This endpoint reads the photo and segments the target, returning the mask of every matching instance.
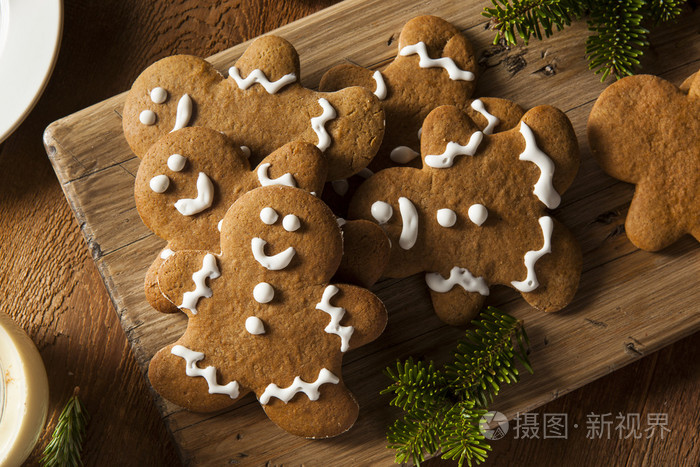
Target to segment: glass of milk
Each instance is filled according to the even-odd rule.
[[[40,355],[30,338],[20,329],[8,315],[0,311],[0,466],[9,467],[19,466],[30,454],[43,429],[46,418],[49,400],[48,381],[44,365]]]

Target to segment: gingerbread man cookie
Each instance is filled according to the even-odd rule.
[[[680,88],[659,77],[648,75],[626,77],[609,86],[598,98],[589,117],[587,129],[592,155],[604,171],[613,177],[637,185],[625,222],[625,231],[631,242],[639,248],[650,251],[658,251],[673,243],[686,233],[700,240],[700,108],[700,72],[696,72],[683,83]]]
[[[328,163],[328,178],[335,179],[349,176],[363,169],[375,155],[382,138],[384,127],[384,114],[376,97],[363,88],[355,87],[332,93],[321,93],[303,87],[300,83],[299,57],[290,43],[280,37],[266,36],[254,41],[230,70],[226,79],[208,62],[197,57],[180,55],[165,58],[148,67],[135,81],[127,97],[123,115],[124,134],[133,151],[140,157],[161,137],[186,126],[202,126],[225,132],[237,145],[249,148],[254,163],[290,141],[298,140],[312,143],[325,153]]]
[[[485,134],[506,130],[516,126],[524,111],[516,104],[503,99],[491,98],[471,99],[475,87],[477,72],[476,58],[471,44],[459,30],[443,19],[433,16],[420,16],[409,21],[402,30],[398,42],[398,55],[388,67],[381,71],[374,71],[350,64],[339,65],[329,70],[321,79],[320,90],[333,91],[352,85],[359,85],[373,91],[379,98],[386,115],[386,128],[381,147],[368,168],[374,171],[397,165],[408,164],[419,167],[420,130],[424,120],[430,111],[441,105],[453,105],[466,112]]]
[[[179,251],[165,260],[158,274],[160,288],[189,318],[186,332],[177,342],[160,350],[150,363],[149,378],[154,388],[168,400],[193,411],[215,411],[230,406],[249,392],[253,391],[270,419],[282,428],[295,435],[313,438],[337,436],[351,427],[358,415],[358,404],[343,383],[341,368],[343,354],[377,338],[385,327],[387,317],[385,308],[378,298],[365,289],[354,286],[328,283],[342,259],[342,240],[335,216],[322,201],[302,190],[281,186],[270,186],[257,189],[241,196],[226,214],[222,226],[220,255],[205,252]]]
[[[517,128],[491,135],[483,134],[468,116],[455,107],[443,106],[431,112],[424,122],[421,146],[423,168],[397,167],[378,172],[360,187],[351,202],[350,216],[375,221],[385,229],[392,243],[391,257],[385,275],[398,278],[424,271],[436,313],[448,324],[467,324],[476,315],[493,284],[507,285],[519,291],[528,303],[544,311],[557,311],[570,302],[577,288],[581,267],[581,251],[573,235],[547,212],[560,204],[560,196],[573,181],[579,165],[578,146],[571,124],[563,113],[549,106],[541,106],[527,111]]]

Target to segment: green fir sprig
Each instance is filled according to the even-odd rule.
[[[426,455],[433,455],[440,451],[443,459],[456,459],[460,466],[482,463],[491,449],[479,427],[480,420],[487,412],[486,407],[498,393],[501,385],[518,382],[519,372],[515,366],[517,360],[532,374],[532,368],[528,360],[529,342],[522,322],[490,306],[481,313],[479,319],[471,322],[475,327],[466,331],[466,335],[458,343],[453,361],[439,369],[433,362],[427,363],[410,358],[384,370],[386,375],[393,380],[392,384],[380,393],[393,395],[390,405],[399,407],[406,413],[389,428],[387,436],[390,448],[395,450],[396,463],[412,462],[418,465],[425,460]]]
[[[553,28],[560,30],[570,25],[572,21],[586,17],[591,35],[587,38],[585,51],[590,67],[597,75],[602,73],[601,82],[611,75],[618,79],[633,74],[645,47],[647,47],[649,30],[645,26],[651,27],[677,18],[683,11],[682,6],[688,2],[681,0],[492,0],[493,8],[484,8],[482,14],[490,20],[490,27],[496,31],[495,44],[504,39],[508,44],[516,45],[518,36],[527,46],[529,39],[533,36],[540,40],[553,34]]]
[[[79,398],[79,388],[76,387],[71,398],[68,401],[61,413],[57,424],[52,435],[52,439],[45,448],[41,461],[43,467],[65,466],[74,467],[83,465],[81,458],[82,445],[89,417],[88,413]]]

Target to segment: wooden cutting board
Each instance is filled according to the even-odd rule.
[[[493,36],[480,12],[486,2],[371,0],[349,0],[274,31],[295,44],[301,58],[303,84],[315,88],[324,70],[346,61],[377,69],[387,65],[397,52],[396,42],[403,23],[420,14],[435,14],[451,21],[475,43],[483,69],[476,95],[506,97],[528,107],[546,103],[564,109],[575,127],[581,147],[582,169],[555,214],[580,240],[585,258],[580,288],[572,304],[560,313],[546,315],[531,308],[510,289],[495,289],[489,303],[525,320],[532,345],[531,360],[536,374],[525,376],[520,384],[505,388],[491,407],[510,416],[528,411],[700,329],[700,245],[688,236],[658,254],[637,250],[625,238],[623,224],[634,188],[604,175],[591,159],[585,135],[586,120],[595,99],[605,87],[588,69],[584,58],[585,24],[578,24],[546,41],[510,49],[492,45]],[[397,359],[411,356],[446,361],[463,330],[445,326],[433,314],[422,275],[405,279],[382,281],[373,289],[385,303],[391,316],[386,332],[375,342],[345,356],[344,379],[362,406],[359,421],[349,433],[331,440],[310,441],[290,436],[269,421],[252,394],[233,408],[217,414],[201,415],[186,412],[153,394],[159,409],[186,463],[365,465],[371,463],[390,464],[394,454],[385,448],[385,428],[398,414],[378,392],[389,383],[381,371]],[[136,357],[145,375],[150,358],[163,346],[176,340],[185,330],[185,315],[162,315],[149,308],[143,293],[143,279],[150,262],[165,244],[143,226],[134,207],[133,186],[139,160],[133,156],[122,134],[120,117],[125,97],[124,93],[52,123],[45,132],[45,146],[67,198],[77,218]],[[652,36],[652,46],[646,54],[644,71],[659,75],[677,84],[700,68],[700,43],[697,39],[700,9],[674,25],[664,27]],[[246,50],[247,42],[209,58],[219,70],[224,71]]]

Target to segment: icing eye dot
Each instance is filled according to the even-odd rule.
[[[184,167],[187,160],[186,158],[179,154],[172,154],[167,161],[167,165],[169,169],[175,172],[181,171]]]
[[[298,230],[300,227],[300,222],[298,217],[292,214],[284,216],[282,223],[283,227],[286,231],[291,232]]]
[[[155,124],[156,120],[156,115],[153,111],[149,110],[145,110],[140,113],[139,117],[139,121],[143,124],[149,126]]]
[[[486,207],[481,204],[474,204],[469,207],[468,212],[469,219],[478,226],[481,226],[486,220],[488,216],[488,211]]]
[[[260,215],[261,220],[266,224],[270,225],[274,224],[277,220],[278,216],[277,212],[273,209],[269,207],[266,207],[261,210]]]
[[[165,175],[157,175],[150,179],[149,185],[152,191],[158,193],[162,193],[166,191],[169,185],[169,178]]]
[[[245,146],[240,146],[240,148],[243,154],[246,158],[250,158],[251,154],[251,151],[249,147]]]
[[[457,218],[456,214],[453,210],[449,209],[439,209],[437,212],[437,220],[439,224],[443,227],[448,228],[454,226],[456,222]]]
[[[168,94],[166,90],[161,87],[157,87],[153,89],[152,89],[150,93],[150,97],[153,103],[160,104],[162,104],[167,98]]]
[[[217,227],[217,228],[220,233],[222,229],[223,219],[218,222]]]
[[[384,224],[388,222],[391,218],[393,214],[393,208],[388,203],[381,201],[376,201],[371,207],[371,213],[375,220],[380,224]]]
[[[259,303],[269,303],[274,297],[274,291],[273,287],[269,284],[265,282],[262,282],[257,284],[254,288],[253,293],[254,299]]]
[[[251,334],[256,335],[264,334],[265,330],[263,322],[257,317],[251,316],[246,319],[245,326],[246,330]]]

